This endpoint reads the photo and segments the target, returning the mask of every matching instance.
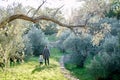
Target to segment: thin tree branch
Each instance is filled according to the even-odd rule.
[[[88,14],[86,17],[85,24],[86,26],[88,22],[93,15],[93,11],[92,13],[88,13]]]
[[[29,10],[28,11],[26,15],[27,15],[31,12],[29,11],[32,11],[32,8]]]
[[[32,17],[34,17],[39,10],[47,0],[43,0],[42,4],[40,5],[34,13]]]
[[[57,9],[53,14],[53,17],[55,17],[57,13],[64,5],[63,5]]]
[[[20,19],[28,21],[35,23],[39,22],[40,20],[44,20],[53,22],[61,26],[69,28],[74,27],[85,27],[85,24],[81,25],[69,25],[61,22],[56,19],[46,16],[42,15],[44,16],[40,16],[35,18],[29,17],[27,15],[19,14],[15,14],[17,15],[13,15],[4,20],[0,22],[0,28],[4,28],[4,26],[8,23],[9,23],[14,20],[16,19]]]

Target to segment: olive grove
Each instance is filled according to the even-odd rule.
[[[120,1],[118,0],[85,0],[83,6],[72,10],[72,14],[68,20],[66,20],[63,16],[61,8],[65,6],[62,5],[61,7],[57,8],[52,8],[46,7],[45,9],[41,9],[41,7],[45,4],[47,0],[43,0],[43,2],[39,5],[37,9],[34,8],[29,6],[25,7],[23,7],[23,5],[19,3],[15,3],[11,6],[10,4],[7,8],[4,8],[0,7],[0,66],[7,67],[10,65],[9,62],[14,62],[12,63],[20,62],[18,63],[23,62],[24,59],[29,57],[30,56],[39,56],[44,48],[44,46],[49,44],[49,42],[45,35],[48,35],[57,34],[58,39],[56,47],[63,53],[66,54],[70,54],[70,59],[64,64],[72,64],[76,66],[78,68],[83,68],[87,69],[88,73],[96,80],[119,80],[120,78]],[[90,61],[87,63],[88,59]],[[79,1],[83,1],[81,0],[76,0]]]

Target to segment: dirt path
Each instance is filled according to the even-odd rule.
[[[71,75],[69,71],[66,69],[65,70],[64,61],[65,56],[62,56],[60,60],[61,71],[68,80],[80,80]]]
[[[60,66],[62,74],[64,74],[65,78],[67,78],[69,80],[80,80],[71,75],[71,74],[66,68],[65,70],[64,61],[65,55],[61,57],[60,60]],[[54,41],[56,42],[50,42],[49,44],[51,48],[55,46],[59,41]]]

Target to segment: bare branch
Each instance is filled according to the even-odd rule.
[[[61,26],[69,28],[74,27],[85,27],[85,24],[81,25],[70,25],[63,23],[62,23],[56,19],[46,16],[41,16],[34,18],[26,16],[28,15],[19,14],[15,14],[17,15],[13,15],[9,17],[1,22],[0,23],[0,28],[4,28],[5,25],[10,22],[16,19],[21,19],[35,23],[39,22],[40,20],[44,20],[53,22]]]
[[[53,14],[53,17],[55,17],[57,13],[64,5],[63,5],[57,9]]]
[[[42,20],[51,21],[61,26],[68,27],[68,28],[75,27],[84,27],[86,25],[70,25],[62,23],[59,21],[57,19],[46,16],[40,16],[36,18],[35,21],[39,22],[37,21]]]
[[[31,7],[30,11],[29,9],[26,15],[28,15],[32,9]]]
[[[34,13],[32,17],[34,17],[39,10],[47,0],[43,0],[42,4],[40,5]]]

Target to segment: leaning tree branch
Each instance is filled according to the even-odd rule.
[[[32,10],[32,8],[29,10],[28,11],[26,14],[27,16]]]
[[[54,18],[46,16],[42,15],[44,16],[40,16],[35,18],[30,17],[26,15],[20,14],[15,14],[17,15],[13,15],[4,20],[0,22],[0,28],[4,28],[4,26],[8,23],[9,23],[14,20],[19,19],[25,20],[28,21],[35,23],[39,22],[40,20],[44,20],[53,22],[61,26],[69,28],[78,27],[84,27],[85,25],[86,24],[80,25],[69,25],[61,22]]]
[[[34,17],[39,10],[47,0],[43,0],[42,4],[40,4],[40,5],[34,13],[32,17]]]
[[[57,13],[64,5],[63,5],[57,9],[53,14],[52,16],[55,17]]]
[[[33,22],[36,23],[34,22],[36,21],[31,18],[25,15],[21,14],[16,14],[18,15],[13,15],[4,20],[0,22],[0,28],[3,28],[6,24],[11,22],[12,21],[16,19],[21,19]]]

